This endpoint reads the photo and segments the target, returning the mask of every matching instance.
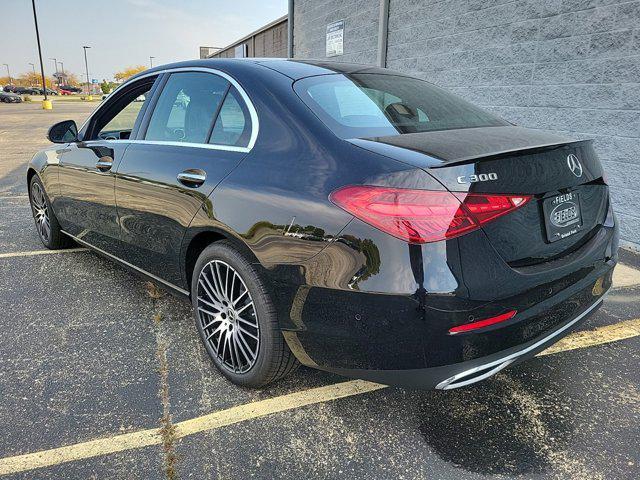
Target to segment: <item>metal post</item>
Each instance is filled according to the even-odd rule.
[[[287,52],[288,58],[293,58],[294,54],[293,40],[294,30],[294,0],[288,0],[288,10],[287,33],[288,37],[287,38]]]
[[[377,55],[377,64],[381,67],[386,67],[387,59],[388,30],[389,8],[389,0],[380,0],[378,40]]]
[[[153,68],[153,59],[156,57],[152,56],[151,56],[149,57],[150,61],[150,68]]]
[[[89,46],[83,46],[85,63],[86,74],[87,84],[87,96],[91,96],[90,86],[89,81],[88,64],[87,59],[87,49],[88,49],[92,48]]]
[[[51,109],[51,104],[49,100],[48,101],[46,82],[44,70],[39,32],[37,18],[36,8],[35,4],[35,0],[32,0],[32,6],[33,10],[35,27],[37,42],[39,58],[41,72],[43,93],[44,94],[43,109]]]
[[[9,85],[12,85],[12,81],[10,73],[9,66],[7,63],[2,64],[6,67],[9,79]]]

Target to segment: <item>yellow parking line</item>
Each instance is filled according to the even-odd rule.
[[[21,257],[42,255],[53,254],[68,253],[81,252],[88,251],[88,248],[69,248],[71,249],[50,250],[46,250],[26,251],[20,252],[4,253],[0,254],[0,258],[8,258]]]
[[[177,437],[183,437],[284,411],[387,388],[383,385],[361,380],[353,380],[307,390],[238,406],[176,423],[175,427]],[[37,452],[0,459],[0,475],[26,471],[133,449],[162,444],[162,438],[158,429],[148,429]],[[603,344],[635,337],[640,335],[640,318],[585,331],[573,333],[539,355],[546,355]]]
[[[547,349],[539,353],[538,356],[549,355],[562,352],[604,344],[635,337],[640,335],[640,319],[633,319],[619,322],[615,324],[599,327],[592,330],[575,332],[565,337]]]

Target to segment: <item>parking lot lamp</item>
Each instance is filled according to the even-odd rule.
[[[2,64],[6,67],[9,79],[9,85],[12,85],[12,81],[10,73],[9,66],[7,63]]]
[[[37,15],[35,3],[35,0],[32,0],[32,4],[33,10],[35,27],[39,59],[41,71],[42,81],[42,86],[44,97],[42,105],[42,108],[46,110],[52,110],[52,104],[50,100],[48,100],[45,76],[43,64],[41,46],[37,19]]]
[[[153,68],[153,59],[156,57],[152,56],[151,56],[149,57],[150,61],[150,68]]]
[[[54,75],[56,82],[57,86],[59,87],[58,68],[57,58],[51,58],[49,59],[54,61],[54,63],[55,75]]]
[[[86,72],[87,88],[87,100],[91,101],[92,99],[90,88],[90,82],[88,70],[87,52],[87,48],[88,49],[92,48],[89,46],[83,46],[85,63]]]
[[[36,76],[35,65],[34,63],[28,62],[30,63],[28,64],[32,66],[32,70],[33,70],[34,77]],[[33,82],[30,83],[33,85]],[[37,85],[37,80],[36,83]]]

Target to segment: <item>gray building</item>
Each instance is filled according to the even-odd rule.
[[[640,1],[600,0],[290,0],[292,37],[291,48],[294,58],[328,58],[332,60],[381,65],[426,79],[494,112],[519,125],[551,131],[577,138],[594,138],[596,149],[608,173],[615,210],[620,222],[622,239],[627,246],[640,249]],[[287,20],[279,19],[286,40]]]
[[[262,57],[274,57],[278,58],[287,57],[287,16],[283,16],[227,46],[209,55],[209,58]]]

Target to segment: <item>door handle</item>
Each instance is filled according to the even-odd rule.
[[[205,182],[206,178],[206,174],[203,170],[197,169],[189,169],[182,172],[177,175],[177,180],[184,185],[191,188],[197,188]]]
[[[108,156],[104,156],[100,158],[96,164],[96,168],[102,172],[106,172],[110,170],[112,168],[113,164],[113,158],[112,158]]]

